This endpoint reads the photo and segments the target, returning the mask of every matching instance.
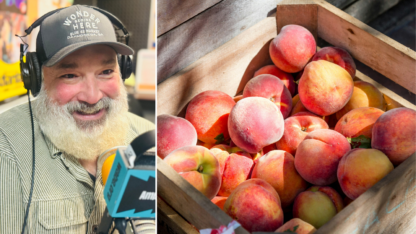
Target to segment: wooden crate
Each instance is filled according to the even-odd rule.
[[[288,24],[302,25],[311,31],[315,38],[321,38],[331,44],[348,50],[353,57],[410,91],[416,94],[416,53],[352,17],[323,0],[284,0],[277,6],[275,16],[267,18],[254,25],[208,54],[199,59],[158,85],[158,95],[157,108],[158,114],[168,114],[182,116],[189,101],[199,93],[208,90],[219,90],[233,96],[242,91],[248,80],[252,78],[255,71],[261,67],[272,63],[268,53],[268,47],[271,39],[275,37],[282,27]],[[416,172],[416,154],[413,155],[370,189],[345,208],[330,221],[319,229],[316,233],[416,233]],[[171,168],[158,158],[158,195],[175,210],[198,229],[213,228],[228,224],[232,219],[200,193]],[[416,110],[416,106],[357,70],[356,78],[373,84],[384,94],[406,107]],[[236,233],[248,233],[245,229],[239,228]]]

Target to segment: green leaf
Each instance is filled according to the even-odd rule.
[[[216,140],[215,144],[224,144],[229,145],[231,141],[231,139],[230,138],[226,139],[223,134],[222,132],[221,134],[217,135],[214,139]]]
[[[285,232],[292,233],[296,233],[297,228],[298,230],[299,225],[295,225],[297,226],[293,227],[293,230],[290,230],[290,228],[284,231]]]
[[[299,225],[296,225],[293,230],[295,233],[297,229],[298,229]]]
[[[223,142],[225,140],[224,137],[223,133],[222,133],[218,135],[214,138],[216,141],[215,145],[216,144],[219,144]]]
[[[363,135],[359,135],[361,136],[355,138],[351,138],[347,137],[348,142],[352,145],[351,146],[352,149],[357,148],[371,148],[371,138],[369,138]]]

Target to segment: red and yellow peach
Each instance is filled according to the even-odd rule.
[[[220,91],[208,90],[197,95],[191,100],[187,108],[185,117],[196,129],[199,141],[212,144],[218,142],[215,138],[222,134],[224,139],[229,139],[228,127],[227,126],[229,114],[235,103],[232,97]]]

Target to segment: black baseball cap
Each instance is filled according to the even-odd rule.
[[[36,52],[40,63],[48,67],[54,65],[71,53],[83,47],[98,44],[103,44],[112,47],[118,54],[127,55],[132,55],[134,52],[132,48],[123,43],[117,42],[115,31],[113,25],[107,16],[96,10],[87,6],[78,5],[74,5],[55,12],[42,21],[36,42]]]

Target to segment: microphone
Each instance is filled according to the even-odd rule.
[[[108,150],[102,154],[102,158],[100,157],[99,161],[105,160],[111,156],[116,151],[113,163],[104,188],[104,197],[107,204],[107,208],[103,217],[98,231],[104,233],[110,228],[113,218],[121,218],[116,220],[116,223],[124,223],[126,217],[131,218],[137,218],[134,220],[148,220],[145,222],[148,226],[149,222],[155,224],[156,196],[155,189],[156,185],[155,176],[155,151],[150,149],[155,148],[155,141],[156,135],[154,129],[141,135],[136,138],[126,147],[118,147]],[[140,225],[132,225],[133,229],[140,228]]]

